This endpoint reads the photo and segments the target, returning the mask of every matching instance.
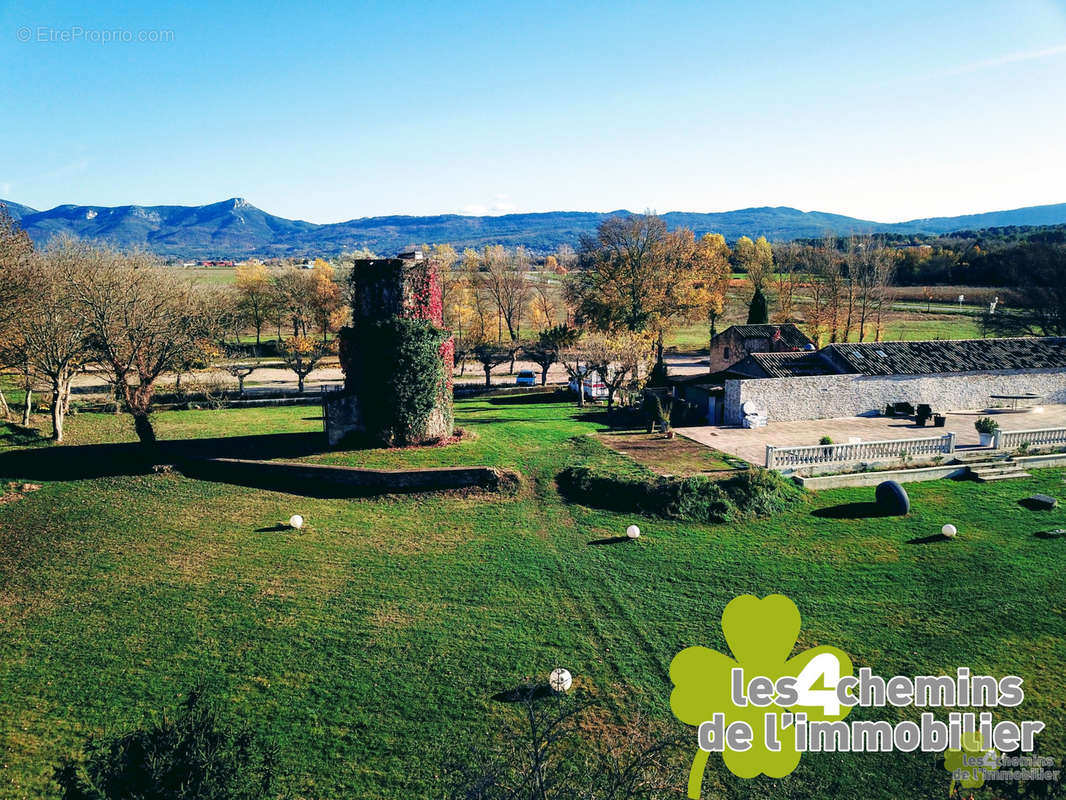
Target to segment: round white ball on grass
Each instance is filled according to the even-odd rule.
[[[549,674],[549,685],[552,690],[557,693],[564,693],[568,691],[572,684],[572,677],[570,672],[563,668],[556,668]]]
[[[942,528],[941,532],[944,537],[949,538],[954,538],[957,534],[957,529],[955,525],[949,524],[945,524]]]
[[[636,539],[640,537],[641,533],[640,529],[636,524],[632,524],[627,527],[626,532],[626,536],[631,539]]]
[[[293,514],[289,519],[289,526],[294,529],[298,530],[302,528],[304,524],[304,520],[302,516],[298,514]]]

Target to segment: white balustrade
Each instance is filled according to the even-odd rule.
[[[914,458],[953,454],[955,449],[955,434],[950,432],[942,436],[806,446],[782,447],[767,445],[766,450],[766,465],[767,469],[792,470],[819,465],[900,460],[904,462]]]

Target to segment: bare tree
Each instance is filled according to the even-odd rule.
[[[251,263],[237,267],[234,289],[238,307],[242,313],[242,317],[252,324],[256,331],[256,347],[260,347],[262,329],[275,310],[271,306],[277,302],[278,296],[272,289],[270,273],[262,263]]]
[[[798,284],[801,245],[795,242],[789,242],[774,246],[774,251],[776,270],[773,282],[775,287],[778,310],[775,316],[776,320],[782,322],[794,322],[796,311],[796,295]]]
[[[1066,246],[1046,243],[1035,243],[1019,251],[1015,269],[1019,286],[1011,295],[1010,304],[1016,308],[1011,311],[998,311],[986,313],[982,320],[982,326],[997,335],[1009,335],[1066,336]]]
[[[175,369],[217,336],[219,313],[210,300],[217,296],[203,292],[164,269],[158,268],[155,259],[144,253],[121,253],[104,249],[93,261],[91,268],[78,275],[73,285],[76,301],[90,326],[95,359],[106,368],[126,411],[132,415],[139,440],[144,444],[152,444],[157,439],[149,416],[156,385],[160,375]]]
[[[238,381],[239,393],[239,397],[243,398],[245,394],[245,381],[259,366],[255,364],[241,363],[233,363],[226,367],[227,372]]]
[[[508,692],[518,714],[496,748],[475,748],[473,752],[449,755],[442,770],[446,797],[461,800],[627,800],[662,798],[672,793],[677,783],[677,760],[685,742],[685,733],[677,727],[663,728],[641,716],[613,725],[602,726],[591,740],[582,735],[584,714],[597,703],[586,693],[577,691],[570,695],[557,695],[545,687],[530,684]]]
[[[823,338],[827,333],[830,342],[838,341],[840,326],[842,288],[844,280],[835,236],[827,233],[820,245],[804,246],[800,253],[800,258],[810,286],[810,302],[805,310],[807,333],[815,343],[820,346]]]
[[[33,245],[28,235],[20,227],[7,210],[6,206],[0,203],[0,368],[7,366],[19,366],[22,358],[17,349],[12,347],[16,334],[10,327],[18,318],[21,301],[29,295],[30,287],[26,282],[26,271],[21,269],[33,253]],[[0,418],[6,419],[10,412],[7,401],[0,385]],[[10,356],[6,359],[5,352]]]
[[[521,334],[521,322],[531,295],[531,287],[529,279],[530,259],[527,251],[522,246],[509,251],[498,245],[485,248],[483,258],[484,271],[480,273],[482,289],[487,293],[497,308],[498,318],[506,327],[511,341],[517,341]],[[502,328],[500,326],[498,339],[502,342]]]
[[[19,333],[18,337],[29,369],[46,381],[51,391],[52,440],[59,442],[63,440],[65,416],[68,408],[72,382],[93,356],[91,345],[92,328],[87,317],[77,303],[74,290],[75,283],[87,273],[100,258],[100,253],[90,246],[70,238],[56,240],[43,252],[31,257],[23,269],[27,272],[25,282],[32,286],[32,292],[24,299],[16,323]]]
[[[312,270],[303,270],[291,267],[274,276],[274,300],[280,311],[281,319],[287,319],[291,325],[293,337],[306,337],[315,318],[315,310],[316,280]]]

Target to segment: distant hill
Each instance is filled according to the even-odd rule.
[[[63,205],[43,212],[8,201],[2,201],[38,245],[62,232],[122,247],[144,247],[163,256],[184,257],[300,256],[363,248],[387,255],[411,244],[449,242],[459,248],[494,243],[513,245],[521,244],[538,251],[553,250],[562,243],[576,244],[579,234],[592,232],[603,219],[618,212],[548,212],[475,217],[458,215],[370,217],[332,224],[318,224],[281,218],[262,211],[239,197],[204,206],[131,206],[109,207]],[[686,226],[698,233],[719,232],[731,241],[744,235],[780,240],[818,237],[828,231],[841,235],[858,232],[943,234],[965,229],[1066,223],[1066,203],[961,216],[920,219],[888,224],[822,212],[804,212],[790,207],[766,207],[714,213],[672,212],[663,215],[671,228]]]

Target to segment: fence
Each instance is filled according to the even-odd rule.
[[[994,433],[992,446],[996,449],[1012,451],[1024,445],[1034,448],[1053,446],[1066,446],[1066,428],[1045,428],[1028,430],[1006,431],[997,429]]]
[[[790,447],[779,447],[770,445],[766,446],[766,468],[780,470],[798,469],[817,465],[902,460],[919,457],[953,454],[955,449],[955,434],[950,432],[942,436],[918,438],[870,441],[853,443]]]

